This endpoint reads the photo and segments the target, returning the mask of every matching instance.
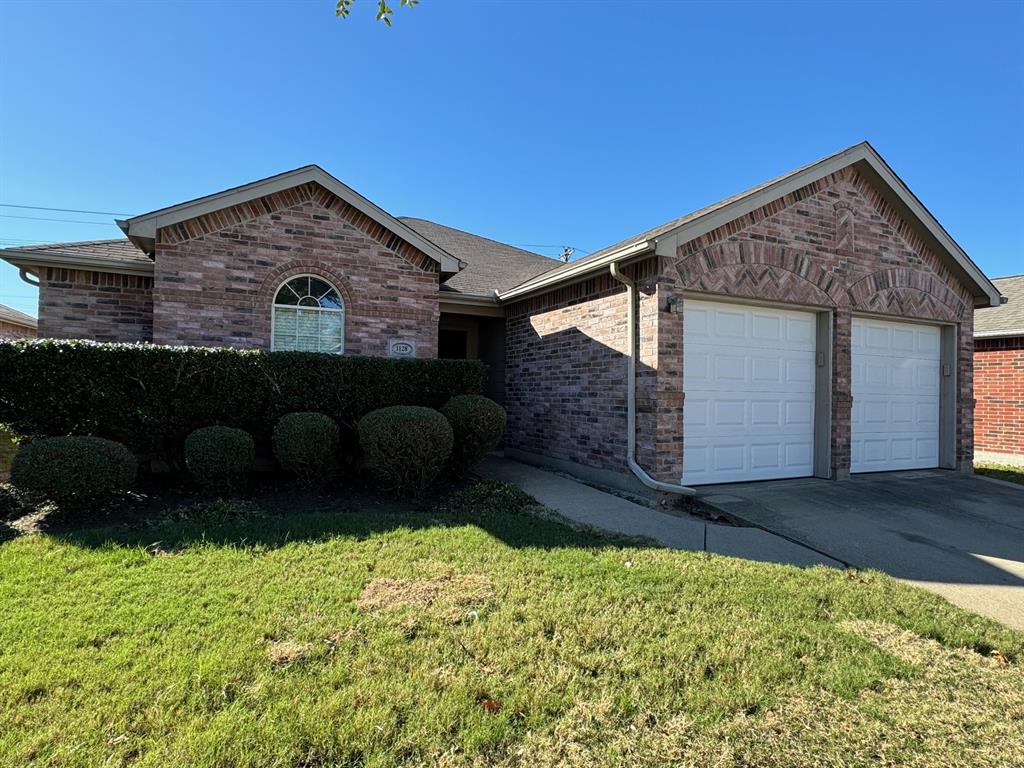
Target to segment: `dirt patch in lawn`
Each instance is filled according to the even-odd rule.
[[[482,574],[449,574],[434,578],[410,579],[377,578],[369,582],[364,589],[358,601],[359,608],[368,611],[402,607],[458,607],[486,601],[493,596],[493,589],[489,578]]]
[[[268,647],[268,654],[272,663],[276,667],[286,667],[301,661],[309,655],[311,648],[307,645],[287,640],[283,641],[271,642]]]

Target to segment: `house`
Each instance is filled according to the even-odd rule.
[[[1024,275],[995,279],[991,282],[1009,301],[1001,307],[976,311],[974,323],[975,445],[975,460],[1024,466]]]
[[[507,453],[614,484],[672,490],[696,484],[806,476],[843,479],[853,472],[938,467],[970,471],[973,452],[973,310],[1000,304],[1000,293],[867,142],[862,143],[742,193],[566,264],[421,219],[396,218],[314,165],[118,222],[125,239],[2,250],[40,290],[39,327],[42,336],[322,351],[347,354],[479,357],[491,364],[490,392],[509,412]]]
[[[0,339],[35,338],[37,330],[37,322],[35,318],[0,303]]]

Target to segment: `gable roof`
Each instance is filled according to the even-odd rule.
[[[1016,275],[991,280],[997,289],[1008,299],[1007,303],[997,307],[980,309],[974,313],[974,334],[975,338],[995,337],[1024,336],[1024,275]]]
[[[408,217],[398,217],[402,222],[465,263],[466,267],[443,283],[441,289],[468,295],[495,298],[495,292],[511,288],[533,277],[562,265],[562,262],[487,238],[423,219]]]
[[[674,257],[676,247],[711,231],[770,202],[851,165],[867,175],[887,200],[908,223],[914,224],[923,238],[971,290],[977,306],[999,306],[999,291],[887,164],[868,142],[862,142],[832,155],[634,236],[525,282],[499,295],[502,301],[546,290],[565,282],[580,280],[608,267],[610,263],[653,253]]]
[[[6,322],[27,327],[34,329],[37,328],[37,319],[20,311],[6,305],[0,304],[0,321]]]
[[[153,253],[157,229],[185,221],[311,182],[318,184],[416,248],[438,263],[442,273],[456,273],[464,266],[457,258],[406,225],[316,165],[309,165],[203,197],[122,220],[117,220],[118,224],[132,242],[148,253]]]
[[[126,238],[116,239],[55,243],[4,249],[0,250],[0,257],[21,268],[34,268],[52,266],[145,275],[153,274],[153,260]]]

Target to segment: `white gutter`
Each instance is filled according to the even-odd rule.
[[[496,294],[502,302],[534,292],[562,282],[568,282],[574,278],[581,279],[593,272],[603,271],[604,267],[625,258],[644,254],[654,249],[653,241],[644,240],[615,250],[593,260],[583,259],[565,266],[553,269],[507,291]]]
[[[627,463],[631,471],[646,487],[662,492],[691,496],[696,494],[696,490],[690,487],[656,481],[636,462],[636,359],[638,354],[636,334],[636,284],[619,271],[617,262],[612,261],[609,266],[611,277],[626,286],[628,307],[627,314],[627,331],[628,341],[627,364]]]

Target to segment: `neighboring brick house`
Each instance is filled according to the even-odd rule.
[[[969,470],[973,455],[973,309],[1000,305],[1000,293],[866,142],[568,264],[421,219],[394,218],[314,165],[119,223],[128,240],[15,249],[0,254],[40,282],[40,335],[322,351],[351,354],[480,357],[491,366],[490,394],[504,401],[509,413],[508,453],[589,475],[612,484],[671,490],[685,484],[809,476],[843,479],[853,472],[933,467]]]
[[[993,284],[1007,298],[1007,303],[999,307],[976,311],[974,324],[975,435],[975,460],[1024,466],[1024,275],[994,279]]]
[[[37,323],[35,318],[0,303],[0,339],[9,339],[32,338],[36,337],[37,331]]]

